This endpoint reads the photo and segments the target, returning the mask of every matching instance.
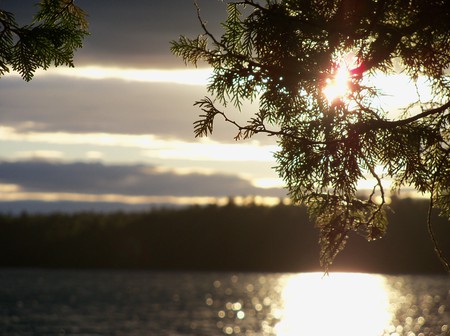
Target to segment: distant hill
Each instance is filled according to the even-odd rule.
[[[308,220],[304,207],[285,206],[265,207],[253,205],[242,207],[230,205],[225,207],[212,206],[154,210],[150,211],[105,213],[83,212],[42,214],[0,215],[0,267],[101,268],[125,268],[170,270],[288,272],[320,271],[319,263],[318,232]],[[435,255],[426,227],[427,201],[395,200],[392,205],[389,230],[385,238],[369,243],[359,236],[352,237],[347,247],[338,257],[331,271],[351,271],[381,273],[443,273],[444,269]],[[435,216],[433,225],[445,254],[450,257],[450,222]]]

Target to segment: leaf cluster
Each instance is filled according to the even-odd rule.
[[[245,0],[227,2],[228,17],[223,24],[224,32],[219,39],[211,33],[196,8],[203,33],[194,39],[184,37],[172,42],[172,52],[190,63],[207,62],[214,71],[207,88],[214,99],[205,98],[197,102],[204,112],[195,124],[195,136],[206,136],[212,133],[215,116],[221,116],[238,129],[237,140],[263,133],[277,137],[280,150],[275,154],[278,174],[284,179],[293,202],[307,204],[321,234],[321,263],[326,270],[345,245],[349,232],[356,231],[370,240],[385,234],[387,199],[382,179],[392,179],[395,192],[404,187],[412,187],[421,193],[429,194],[444,216],[450,218],[450,99],[450,9],[445,0],[416,1],[392,0]],[[375,103],[383,90],[364,80],[378,73],[391,74],[399,68],[413,82],[425,77],[433,95],[425,102],[418,93],[416,102],[404,107],[404,115],[391,120],[382,108]],[[357,57],[358,63],[351,72],[349,95],[329,103],[322,90],[336,69],[337,58],[350,53]],[[226,106],[230,103],[241,109],[245,100],[259,102],[259,112],[244,125],[237,124],[215,106],[216,102]],[[373,190],[363,202],[357,197],[358,182],[363,179],[373,180]]]
[[[73,58],[75,50],[82,47],[83,38],[88,34],[88,25],[83,10],[75,5],[73,0],[42,0],[39,4],[39,8],[32,23],[22,26],[17,23],[13,14],[0,9],[0,77],[11,70],[18,72],[24,80],[29,81],[33,78],[34,72],[39,68],[48,69],[52,64],[56,66],[65,65],[73,67]]]

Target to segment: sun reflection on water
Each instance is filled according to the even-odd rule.
[[[351,273],[333,273],[325,276],[321,273],[305,273],[285,277],[281,301],[280,321],[274,328],[277,336],[319,335],[376,336],[382,335],[392,318],[389,307],[389,296],[384,277],[376,275]]]
[[[216,278],[211,284],[212,291],[203,299],[213,318],[212,322],[221,335],[270,336],[330,336],[429,336],[433,335],[450,336],[450,290],[448,278],[436,276],[396,276],[356,273],[331,273],[327,276],[321,273],[277,274],[255,274],[251,273]]]

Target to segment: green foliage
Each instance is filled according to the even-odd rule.
[[[196,103],[204,112],[195,124],[195,136],[206,136],[212,133],[215,118],[219,115],[238,129],[236,140],[248,138],[258,133],[277,136],[279,146],[276,169],[285,182],[293,201],[309,206],[311,215],[320,231],[321,263],[327,271],[337,254],[344,248],[349,232],[358,232],[370,240],[382,236],[386,231],[386,193],[382,184],[382,179],[393,179],[394,191],[410,186],[432,198],[431,205],[440,208],[442,215],[450,219],[450,75],[450,9],[446,0],[415,1],[357,0],[246,0],[227,2],[228,17],[223,24],[224,32],[220,39],[213,35],[197,12],[204,33],[193,39],[184,37],[172,42],[172,52],[190,63],[207,62],[214,71],[207,88],[213,98],[204,98]],[[364,80],[379,73],[392,74],[399,68],[415,84],[419,78],[425,78],[433,94],[430,100],[423,100],[418,93],[416,102],[404,107],[404,115],[390,120],[384,110],[375,103],[383,90]],[[328,80],[334,75],[339,57],[351,53],[359,59],[349,78],[350,91],[347,96],[329,102],[323,92]],[[259,111],[247,124],[241,125],[231,120],[217,106],[220,102],[225,108],[230,103],[239,108],[245,100],[258,101]],[[364,202],[357,198],[357,183],[362,179],[374,179],[373,191]],[[449,270],[448,262],[441,258]]]
[[[369,201],[361,201],[357,199],[353,199],[348,203],[344,203],[341,198],[330,195],[317,195],[311,197],[307,204],[309,205],[309,212],[311,217],[320,231],[319,242],[321,246],[320,260],[334,260],[337,254],[343,250],[346,245],[351,230],[365,237],[370,241],[380,238],[386,233],[387,225],[387,219],[383,208]]]
[[[12,13],[0,10],[0,77],[11,70],[18,71],[24,80],[30,81],[38,68],[48,69],[52,64],[56,66],[65,65],[73,67],[73,56],[76,49],[81,48],[84,37],[88,34],[85,13],[75,5],[73,0],[42,0],[39,4],[39,9],[30,25],[19,26]]]

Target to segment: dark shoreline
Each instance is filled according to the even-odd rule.
[[[197,206],[179,209],[162,209],[144,212],[126,213],[57,213],[41,215],[25,214],[17,216],[0,214],[0,268],[90,269],[115,269],[175,271],[258,272],[322,272],[319,262],[318,232],[309,221],[305,209],[301,207],[286,206],[266,207],[253,205],[242,207],[232,205],[223,207],[213,206],[201,207]],[[446,274],[433,249],[426,225],[427,201],[406,199],[394,201],[391,205],[393,211],[389,215],[389,226],[387,235],[382,239],[369,243],[359,236],[351,237],[346,249],[338,256],[330,272],[356,272],[390,274]],[[450,223],[443,218],[434,216],[433,226],[445,255],[450,255]]]

